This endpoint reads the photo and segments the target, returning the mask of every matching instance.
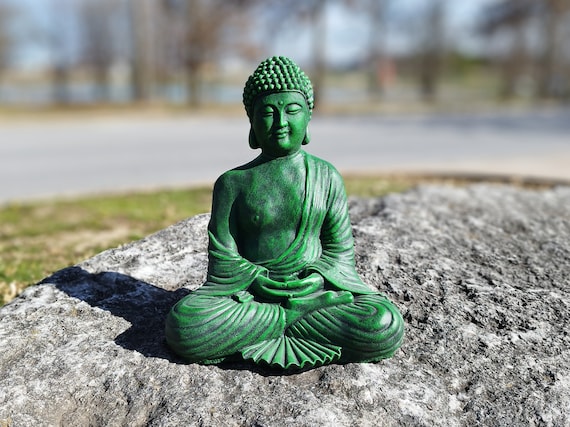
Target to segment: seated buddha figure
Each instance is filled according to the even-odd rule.
[[[333,362],[369,362],[391,357],[401,344],[403,336],[403,320],[397,308],[382,294],[364,284],[355,270],[352,232],[342,178],[333,166],[301,149],[309,140],[307,129],[314,103],[312,86],[304,72],[287,57],[272,57],[261,63],[246,83],[243,99],[251,127],[249,141],[251,148],[261,149],[261,154],[250,162],[224,173],[215,183],[209,232],[209,263],[206,283],[180,300],[171,310],[166,321],[166,340],[172,350],[187,361],[207,364],[230,360],[243,359],[285,370],[310,368]]]

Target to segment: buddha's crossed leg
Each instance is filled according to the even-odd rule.
[[[285,328],[285,311],[280,305],[255,302],[249,293],[249,298],[218,296],[196,295],[191,294],[181,300],[173,307],[166,320],[166,338],[169,345],[175,352],[189,362],[210,363],[217,363],[230,356],[237,354],[245,347],[282,336]],[[238,294],[246,295],[245,291]]]
[[[396,307],[385,296],[378,294],[355,296],[353,303],[341,304],[312,311],[301,318],[287,329],[286,335],[293,337],[308,339],[341,347],[341,361],[347,362],[354,361],[375,361],[390,357],[400,347],[404,333],[404,323],[401,315]]]
[[[167,340],[177,353],[190,362],[216,363],[228,357],[239,353],[246,359],[278,366],[285,369],[317,366],[339,359],[343,362],[356,361],[374,361],[390,357],[400,345],[403,337],[403,320],[395,306],[383,296],[378,294],[355,296],[352,302],[323,307],[307,312],[286,328],[286,310],[280,305],[254,301],[250,294],[242,292],[242,296],[226,297],[191,295],[180,301],[173,309],[167,319],[166,330]]]

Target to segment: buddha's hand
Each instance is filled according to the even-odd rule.
[[[287,289],[293,289],[310,288],[314,291],[323,286],[324,284],[324,280],[323,276],[316,272],[314,272],[309,275],[305,277],[298,279],[291,280],[287,281]]]
[[[300,297],[308,295],[316,291],[324,285],[324,279],[319,273],[313,273],[308,276],[300,279],[291,279],[284,281],[280,281],[261,275],[256,278],[250,289],[257,295],[271,299],[281,300],[294,297]]]
[[[258,275],[255,279],[252,285],[255,289],[260,287],[262,288],[277,289],[286,289],[286,282],[273,279],[264,275]]]

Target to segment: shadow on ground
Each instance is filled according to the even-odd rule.
[[[130,323],[131,327],[114,339],[115,343],[128,350],[136,351],[147,357],[162,358],[174,363],[187,364],[184,360],[175,355],[168,347],[165,340],[165,319],[172,306],[191,291],[184,289],[174,291],[168,291],[124,274],[113,272],[90,273],[80,267],[74,266],[59,271],[42,281],[41,284],[51,284],[72,297],[109,312],[114,316],[121,317]],[[217,365],[224,370],[248,370],[264,376],[285,375],[294,375],[309,370],[305,369],[285,371],[267,366],[259,366],[244,360],[240,357],[235,357]]]
[[[186,289],[179,289],[175,291],[168,291],[136,279],[130,276],[115,272],[90,273],[79,267],[75,266],[64,269],[45,279],[42,283],[50,283],[70,296],[82,300],[90,305],[107,311],[130,322],[131,327],[115,338],[115,342],[123,348],[136,351],[148,357],[156,357],[179,363],[183,362],[169,350],[165,342],[164,325],[165,317],[172,306],[180,299],[190,292]]]

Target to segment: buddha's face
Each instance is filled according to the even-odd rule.
[[[273,93],[260,97],[255,101],[251,124],[260,147],[263,153],[272,157],[281,157],[293,154],[299,151],[305,136],[308,123],[310,119],[310,113],[305,98],[301,93],[292,91]]]

